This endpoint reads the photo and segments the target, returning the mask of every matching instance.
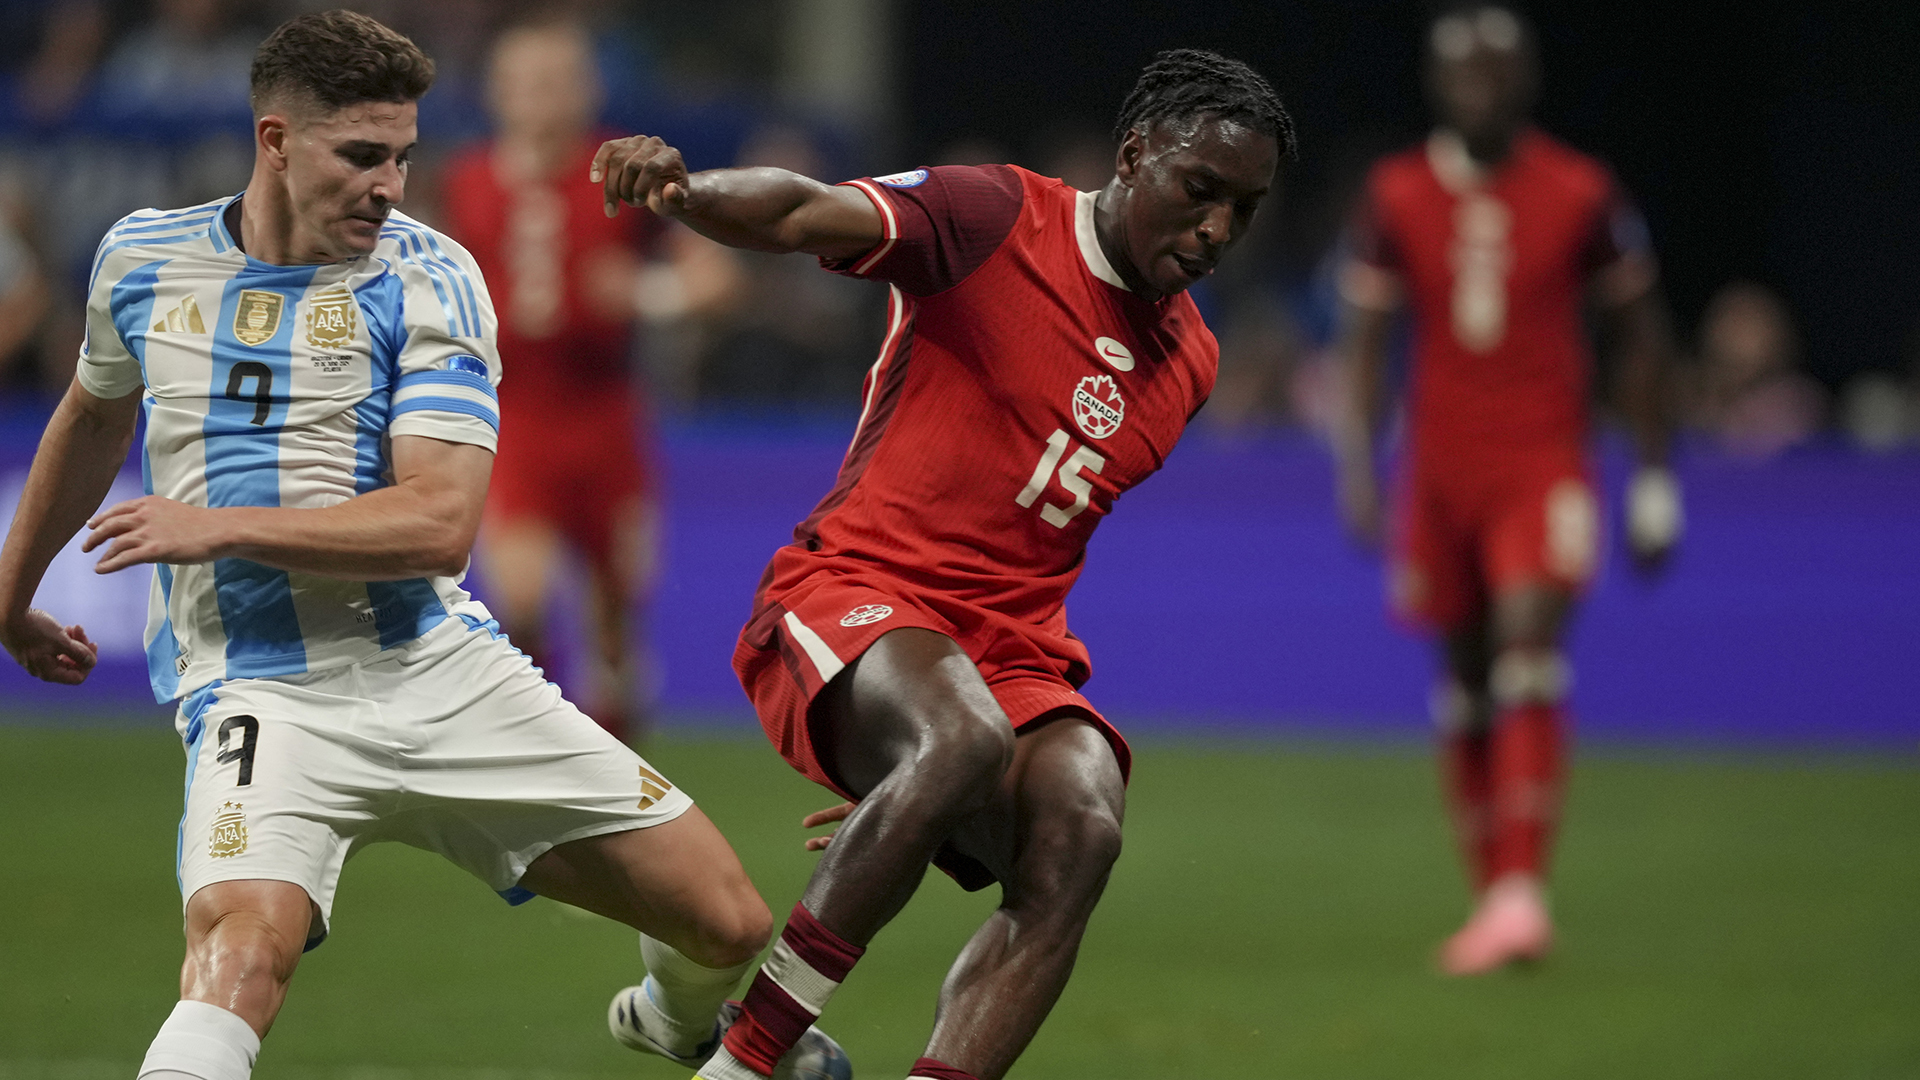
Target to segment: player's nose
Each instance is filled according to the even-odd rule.
[[[375,177],[371,193],[373,199],[384,207],[401,203],[404,198],[406,173],[397,163],[390,161],[379,168]]]
[[[1210,257],[1217,257],[1218,251],[1231,243],[1233,238],[1234,218],[1232,204],[1219,203],[1209,207],[1196,230],[1196,234],[1206,248]]]

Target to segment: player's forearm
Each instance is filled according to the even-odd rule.
[[[1384,413],[1387,315],[1353,307],[1346,312],[1336,352],[1340,362],[1342,391],[1332,446],[1342,469],[1349,473],[1364,471],[1370,474],[1374,468],[1374,448]]]
[[[859,211],[867,208],[862,195],[843,200],[833,187],[787,170],[769,167],[709,170],[690,176],[687,200],[675,217],[701,234],[726,246],[778,253],[802,252],[830,257],[847,257],[859,254],[880,240],[878,228],[866,228],[859,214],[847,215],[845,206],[857,197]]]
[[[94,398],[75,383],[62,400],[44,432],[0,554],[0,618],[25,612],[50,562],[103,502],[125,461],[134,433],[138,394],[117,401]]]
[[[1669,456],[1672,423],[1668,406],[1667,381],[1673,347],[1663,307],[1649,295],[1626,305],[1617,315],[1616,336],[1619,354],[1618,401],[1641,466],[1665,466]]]
[[[465,566],[474,535],[473,515],[451,498],[441,499],[401,486],[383,488],[326,508],[233,507],[211,510],[209,520],[217,533],[216,557],[240,558],[285,570],[359,581],[401,580],[420,577],[457,575]]]

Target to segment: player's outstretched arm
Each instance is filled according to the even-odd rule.
[[[727,246],[780,253],[801,252],[832,259],[852,258],[868,252],[885,238],[879,210],[857,189],[827,185],[786,170],[762,167],[689,172],[679,152],[656,137],[635,136],[604,143],[590,168],[590,182],[603,185],[606,212],[611,217],[623,201],[681,221],[699,233]]]
[[[1644,571],[1659,568],[1678,541],[1682,528],[1683,515],[1678,484],[1669,466],[1672,422],[1668,399],[1668,380],[1675,351],[1667,313],[1655,290],[1649,287],[1624,302],[1601,306],[1617,356],[1616,398],[1635,445],[1638,467],[1627,489],[1626,521],[1628,542],[1637,563]]]
[[[103,573],[139,563],[203,563],[222,558],[241,558],[286,570],[363,581],[458,575],[464,568],[480,519],[494,454],[484,447],[406,434],[392,439],[395,483],[326,508],[243,507],[204,509],[153,495],[121,503],[95,516],[84,550],[106,547],[96,568]]]
[[[140,399],[138,392],[116,399],[99,398],[73,381],[45,430],[0,555],[0,643],[31,674],[48,681],[78,685],[93,667],[98,653],[79,626],[61,626],[52,616],[28,607],[50,562],[104,500],[125,459],[133,438]]]
[[[1382,530],[1382,505],[1374,450],[1385,409],[1385,379],[1388,339],[1393,312],[1344,303],[1336,352],[1341,366],[1341,394],[1333,439],[1340,507],[1345,523],[1354,536],[1370,546],[1377,544]]]

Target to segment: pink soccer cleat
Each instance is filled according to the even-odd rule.
[[[1449,938],[1441,950],[1438,963],[1446,974],[1458,976],[1484,974],[1516,961],[1542,960],[1552,947],[1553,929],[1539,882],[1530,875],[1510,874],[1493,883],[1484,893],[1477,908],[1464,927]]]

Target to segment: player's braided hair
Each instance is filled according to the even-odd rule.
[[[328,112],[363,101],[400,102],[417,100],[427,92],[434,80],[434,63],[409,39],[366,15],[338,9],[299,16],[279,26],[259,47],[252,62],[250,95],[256,114],[286,104],[289,96]]]
[[[1297,140],[1293,121],[1270,84],[1247,64],[1200,49],[1176,49],[1160,52],[1144,70],[1122,106],[1114,130],[1115,141],[1123,140],[1129,129],[1145,130],[1153,121],[1212,115],[1237,122],[1275,138],[1286,158],[1297,157]]]

